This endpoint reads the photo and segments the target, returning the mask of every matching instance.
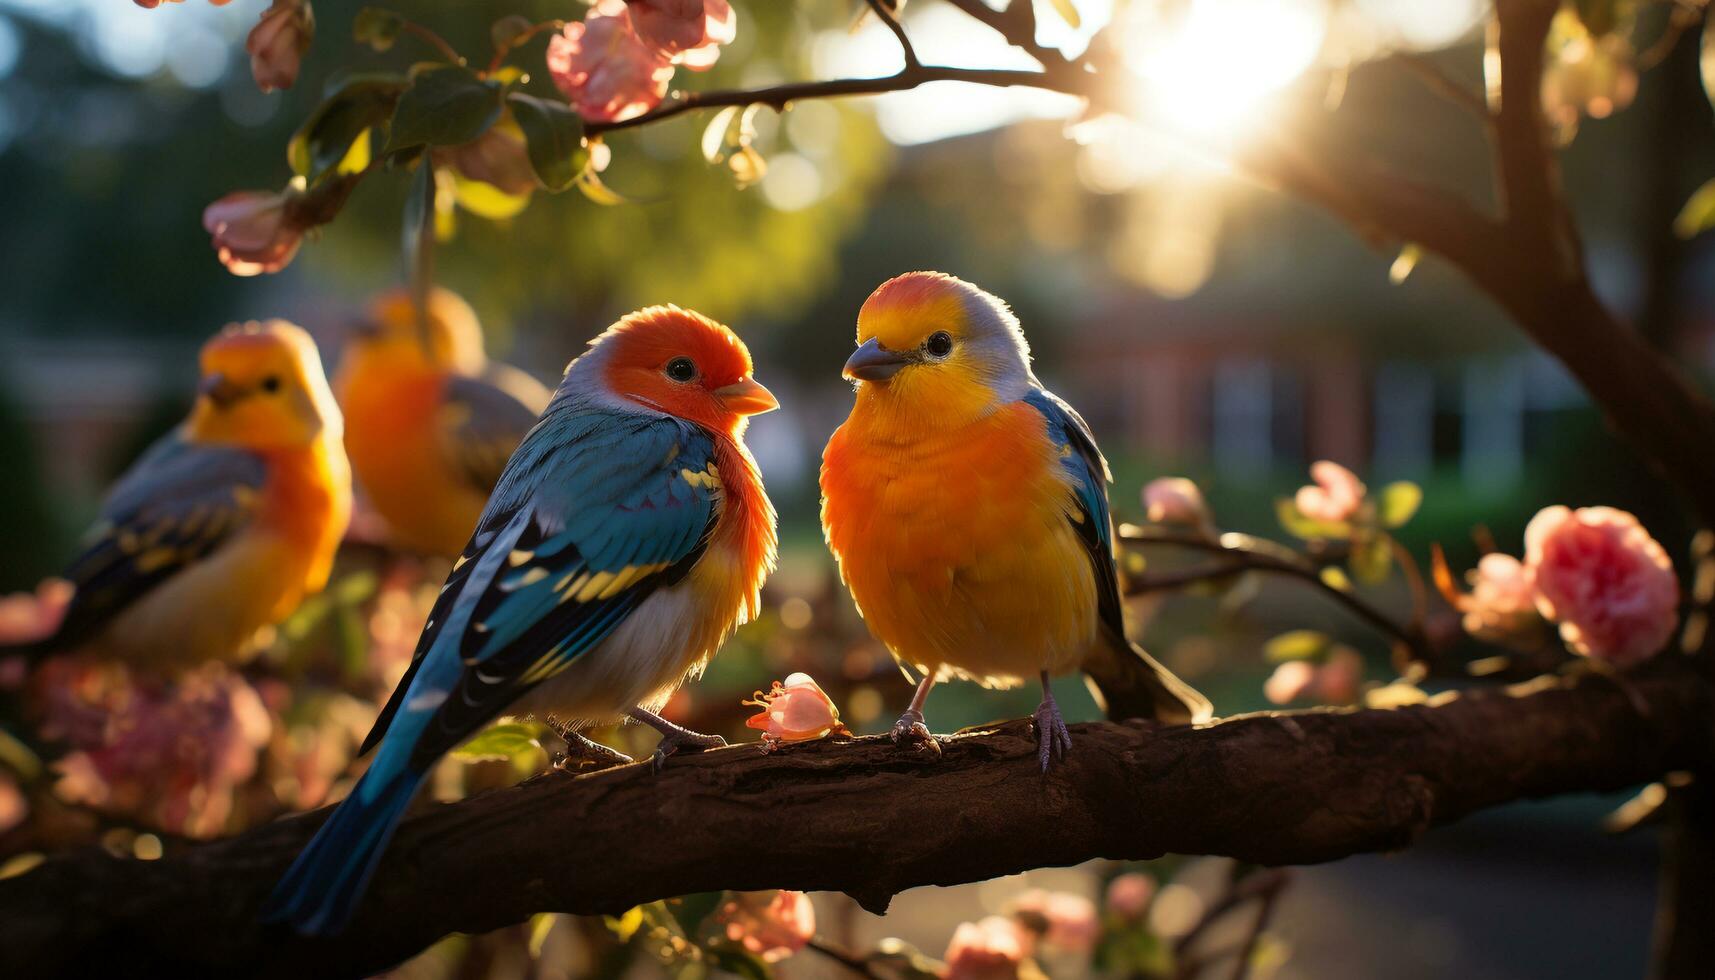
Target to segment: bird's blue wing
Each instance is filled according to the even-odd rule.
[[[266,465],[259,456],[238,448],[192,444],[176,431],[155,442],[115,484],[104,503],[98,521],[85,538],[83,549],[63,573],[76,589],[60,631],[46,644],[54,648],[73,646],[95,635],[113,616],[159,584],[211,553],[252,519],[266,475]]]
[[[1113,533],[1107,488],[1112,476],[1085,421],[1072,407],[1045,389],[1034,388],[1023,400],[1044,417],[1049,438],[1057,449],[1060,464],[1070,476],[1074,499],[1073,522],[1092,564],[1098,588],[1098,606],[1102,621],[1124,635],[1117,571],[1113,553]]]
[[[548,414],[515,453],[473,538],[432,612],[411,670],[380,717],[366,747],[405,714],[414,715],[409,765],[423,765],[465,739],[532,687],[559,673],[606,637],[654,591],[683,577],[701,554],[717,515],[719,488],[712,437],[698,427],[666,417],[585,410]]]

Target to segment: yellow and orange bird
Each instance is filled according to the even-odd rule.
[[[249,652],[256,632],[290,614],[305,596],[323,589],[350,516],[351,476],[341,441],[342,423],[313,341],[304,330],[283,320],[229,325],[202,347],[198,398],[186,423],[153,445],[113,487],[80,555],[63,574],[76,589],[58,632],[32,646],[33,656],[86,647],[100,655],[143,667],[183,669],[212,660],[234,660]]]
[[[385,294],[374,302],[369,319],[347,345],[334,386],[346,419],[346,444],[357,480],[399,544],[418,552],[455,558],[461,553],[506,463],[549,400],[549,390],[522,371],[486,359],[480,325],[469,304],[449,290],[432,290],[423,324],[411,296],[403,290]]]
[[[843,371],[856,385],[855,407],[827,444],[821,474],[823,531],[866,623],[898,660],[924,675],[909,708],[892,730],[896,740],[928,740],[921,708],[932,685],[945,676],[961,677],[1003,689],[1039,677],[1044,697],[1035,715],[1043,770],[1071,747],[1069,735],[1048,686],[1050,676],[1082,668],[1111,715],[1183,723],[1206,721],[1213,712],[1208,701],[1125,638],[1107,492],[1108,468],[1081,416],[1037,381],[1030,368],[1028,346],[1015,316],[1002,300],[960,279],[922,271],[897,277],[876,289],[859,312],[856,350]]]

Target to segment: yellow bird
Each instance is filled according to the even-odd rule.
[[[1081,416],[1036,381],[1019,321],[1001,300],[964,281],[938,273],[912,273],[890,280],[873,293],[859,312],[857,350],[846,363],[845,376],[857,383],[854,410],[828,442],[821,471],[823,527],[845,582],[870,628],[901,662],[921,670],[924,679],[893,732],[896,739],[928,739],[921,708],[931,686],[941,677],[965,677],[995,688],[1040,679],[1044,696],[1036,715],[1043,770],[1071,744],[1048,684],[1049,677],[1082,668],[1113,715],[1181,723],[1206,720],[1212,712],[1208,701],[1125,638],[1107,494],[1108,468]]]
[[[461,553],[509,457],[547,404],[549,390],[521,371],[486,359],[479,322],[466,301],[448,290],[434,289],[422,324],[410,294],[400,290],[380,296],[373,304],[369,319],[346,347],[334,387],[346,419],[345,442],[358,482],[398,543],[411,550],[455,559]]]
[[[81,553],[63,574],[76,589],[57,633],[31,646],[32,657],[86,646],[100,655],[143,667],[180,669],[248,654],[256,631],[289,615],[303,598],[324,588],[350,515],[352,479],[341,440],[341,418],[310,335],[292,323],[276,320],[229,325],[202,347],[198,398],[186,423],[153,445],[113,487]]]

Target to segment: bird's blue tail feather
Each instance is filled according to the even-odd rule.
[[[378,775],[372,769],[330,816],[277,885],[262,909],[263,921],[286,921],[304,935],[330,935],[343,929],[364,892],[404,810],[424,775],[413,769],[391,775],[370,794],[367,784]]]

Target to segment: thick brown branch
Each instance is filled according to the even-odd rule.
[[[58,859],[0,885],[0,945],[13,972],[35,974],[235,973],[282,976],[363,975],[399,961],[451,931],[482,932],[543,912],[615,913],[640,902],[721,888],[839,890],[879,912],[899,890],[920,885],[949,885],[1097,858],[1146,859],[1167,852],[1226,855],[1270,865],[1316,862],[1406,846],[1428,828],[1507,801],[1572,792],[1613,790],[1707,763],[1712,753],[1710,688],[1672,664],[1634,680],[1646,717],[1615,684],[1595,677],[1483,692],[1402,710],[1330,710],[1239,717],[1199,729],[1092,723],[1074,726],[1074,749],[1051,775],[1040,774],[1028,722],[1013,722],[951,737],[940,754],[906,751],[881,736],[789,746],[767,755],[755,743],[674,760],[658,775],[642,764],[579,777],[558,773],[459,803],[433,806],[406,822],[384,859],[369,897],[346,935],[314,942],[254,923],[257,906],[323,815],[295,818],[146,863],[92,851]]]

